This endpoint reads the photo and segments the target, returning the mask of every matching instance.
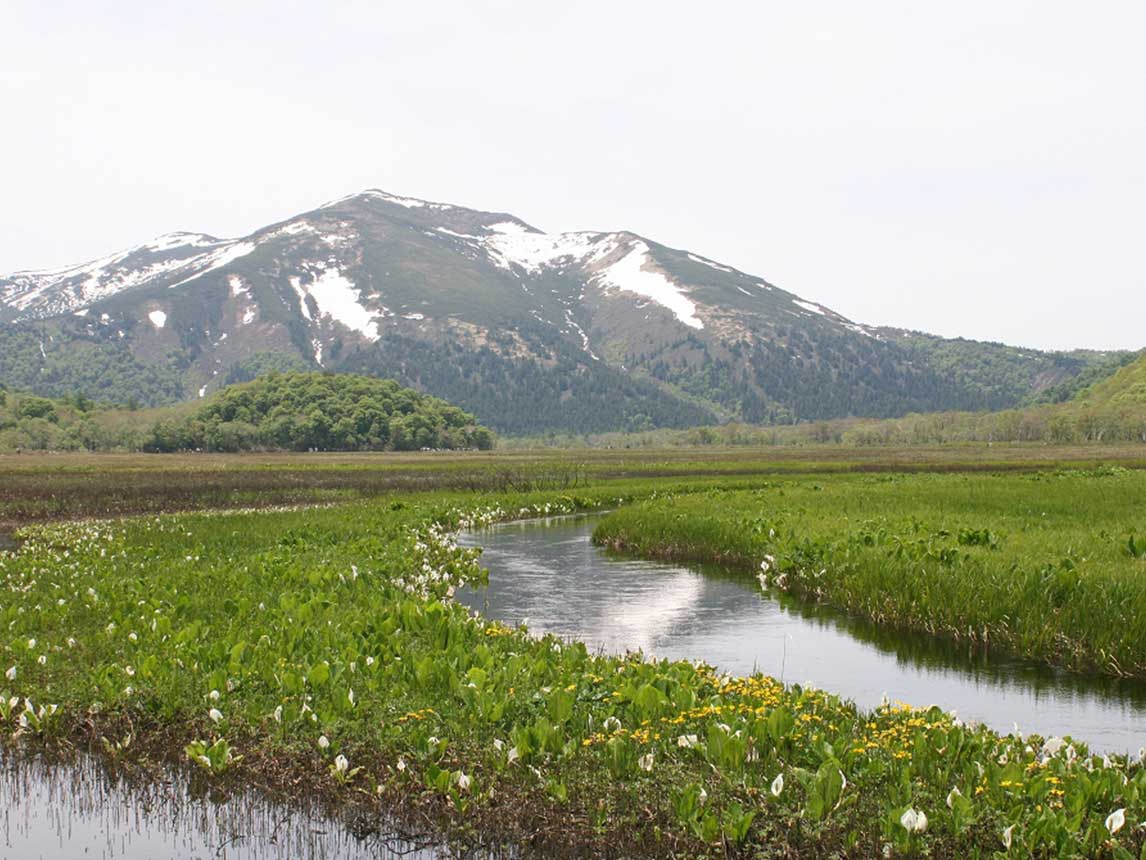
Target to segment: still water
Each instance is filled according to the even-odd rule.
[[[435,860],[449,855],[389,831],[378,819],[331,818],[313,806],[278,803],[250,789],[224,794],[204,780],[173,769],[156,780],[153,775],[110,765],[91,756],[75,755],[57,762],[32,753],[0,748],[0,859],[9,860],[198,860],[352,860],[404,858],[408,860]]]
[[[1051,735],[1069,735],[1102,752],[1135,752],[1146,743],[1146,683],[1089,679],[1012,660],[974,656],[925,636],[898,634],[824,608],[804,605],[782,594],[762,592],[752,577],[704,568],[619,557],[593,545],[590,540],[597,516],[577,516],[503,524],[459,537],[463,545],[484,547],[482,562],[490,571],[488,587],[460,591],[458,600],[490,617],[512,625],[527,620],[530,631],[584,641],[589,647],[615,653],[638,650],[659,658],[702,660],[733,674],[765,673],[792,683],[812,684],[871,708],[884,697],[920,706],[935,704],[1006,733],[1017,723],[1022,731]]]

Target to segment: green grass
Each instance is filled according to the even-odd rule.
[[[1030,445],[964,446],[864,449],[827,445],[814,448],[791,447],[617,450],[303,454],[66,454],[0,455],[0,534],[33,522],[236,507],[363,499],[396,492],[438,489],[484,491],[570,490],[604,481],[675,478],[716,481],[729,485],[769,476],[861,472],[1028,471],[1052,468],[1093,468],[1108,462],[1146,468],[1142,446],[1056,446]]]
[[[991,857],[1011,838],[1011,857],[1139,857],[1146,814],[1146,769],[1123,758],[1090,757],[1082,745],[1005,736],[965,726],[939,711],[892,707],[865,714],[825,692],[783,686],[770,678],[733,679],[687,662],[649,662],[590,654],[586,648],[472,618],[448,597],[460,581],[482,577],[473,552],[454,547],[447,534],[462,524],[648,500],[617,515],[615,523],[674,523],[662,536],[685,535],[680,514],[730,514],[703,534],[735,540],[744,525],[764,536],[826,509],[898,524],[911,498],[921,522],[955,510],[966,528],[989,529],[1003,547],[966,546],[969,556],[1008,552],[1030,519],[1033,537],[1054,543],[1073,503],[1120,509],[1142,489],[1139,476],[1102,477],[910,478],[829,476],[778,481],[758,491],[714,491],[706,481],[618,480],[572,491],[399,493],[323,509],[188,514],[31,527],[19,555],[0,555],[0,660],[3,725],[26,737],[94,744],[114,756],[180,753],[212,779],[270,780],[347,802],[366,799],[431,817],[454,836],[525,841],[545,856],[760,857]],[[927,829],[909,830],[903,823],[908,809],[926,813]],[[1122,807],[1128,824],[1113,836],[1103,822]],[[910,532],[909,546],[931,533],[922,525]],[[1023,499],[1040,502],[998,519]],[[742,543],[747,559],[765,544]]]
[[[1146,678],[1146,553],[1135,551],[1146,542],[1146,474],[1114,467],[1095,470],[1043,472],[1033,474],[822,476],[776,481],[754,490],[714,490],[685,497],[661,498],[625,508],[606,519],[594,534],[598,542],[652,556],[719,562],[764,576],[768,584],[807,598],[820,600],[885,625],[924,632],[987,649],[998,649],[1066,668]]]

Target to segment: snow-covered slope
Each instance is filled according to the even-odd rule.
[[[0,304],[15,310],[21,318],[39,318],[72,312],[87,307],[125,290],[162,281],[188,280],[225,265],[253,250],[248,242],[219,240],[202,234],[186,233],[170,233],[144,244],[97,260],[58,269],[20,271],[0,280]]]
[[[678,323],[697,330],[704,329],[704,312],[693,298],[688,280],[668,272],[647,241],[630,233],[574,232],[547,234],[513,217],[481,224],[486,213],[372,190],[330,202],[314,212],[240,239],[222,240],[196,233],[174,233],[98,260],[54,270],[20,271],[0,279],[0,302],[16,320],[40,319],[84,310],[127,290],[160,286],[174,289],[219,272],[259,248],[297,239],[317,243],[319,252],[306,254],[307,259],[282,259],[281,263],[294,263],[300,272],[285,276],[297,296],[313,295],[321,314],[370,339],[379,337],[373,316],[387,314],[386,306],[363,301],[354,282],[345,273],[347,251],[364,238],[355,219],[333,221],[325,215],[348,208],[367,209],[373,204],[399,208],[437,222],[426,234],[452,240],[519,280],[527,281],[547,273],[576,274],[587,287],[639,297],[667,310]],[[720,279],[743,278],[737,271],[689,253],[685,259],[703,265]],[[798,313],[804,310],[845,321],[793,296],[790,311]],[[451,228],[453,214],[475,223],[476,230],[464,233]],[[713,277],[701,277],[697,286],[712,286]]]

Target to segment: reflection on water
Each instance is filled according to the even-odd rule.
[[[143,860],[193,860],[209,858],[216,860],[357,860],[361,858],[406,858],[410,860],[434,860],[448,855],[380,830],[378,820],[331,819],[312,806],[276,803],[256,791],[238,791],[226,796],[209,795],[209,782],[173,770],[159,778],[123,767],[112,767],[89,755],[72,756],[66,761],[51,761],[38,754],[0,749],[0,857],[4,860],[68,860],[72,858],[139,858]]]
[[[462,603],[512,625],[527,620],[531,631],[576,639],[610,652],[640,650],[660,658],[703,660],[732,673],[745,674],[758,670],[789,682],[809,683],[873,708],[883,696],[917,705],[935,704],[1008,733],[1017,721],[1022,731],[1074,736],[1100,751],[1135,752],[1146,742],[1146,683],[1081,677],[1014,660],[974,656],[928,636],[889,631],[822,607],[806,606],[785,595],[762,593],[752,578],[711,569],[616,557],[589,542],[596,517],[570,517],[506,524],[461,536],[461,544],[484,547],[482,561],[490,571],[489,587],[458,593]]]

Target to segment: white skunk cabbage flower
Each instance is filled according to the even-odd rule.
[[[1125,808],[1119,808],[1111,813],[1105,820],[1105,827],[1111,835],[1116,834],[1125,824]]]
[[[922,833],[926,831],[928,824],[928,820],[925,813],[909,807],[903,814],[900,819],[901,825],[909,832]]]
[[[783,790],[784,786],[784,778],[782,772],[776,776],[771,785],[770,791],[774,797],[779,797]]]

